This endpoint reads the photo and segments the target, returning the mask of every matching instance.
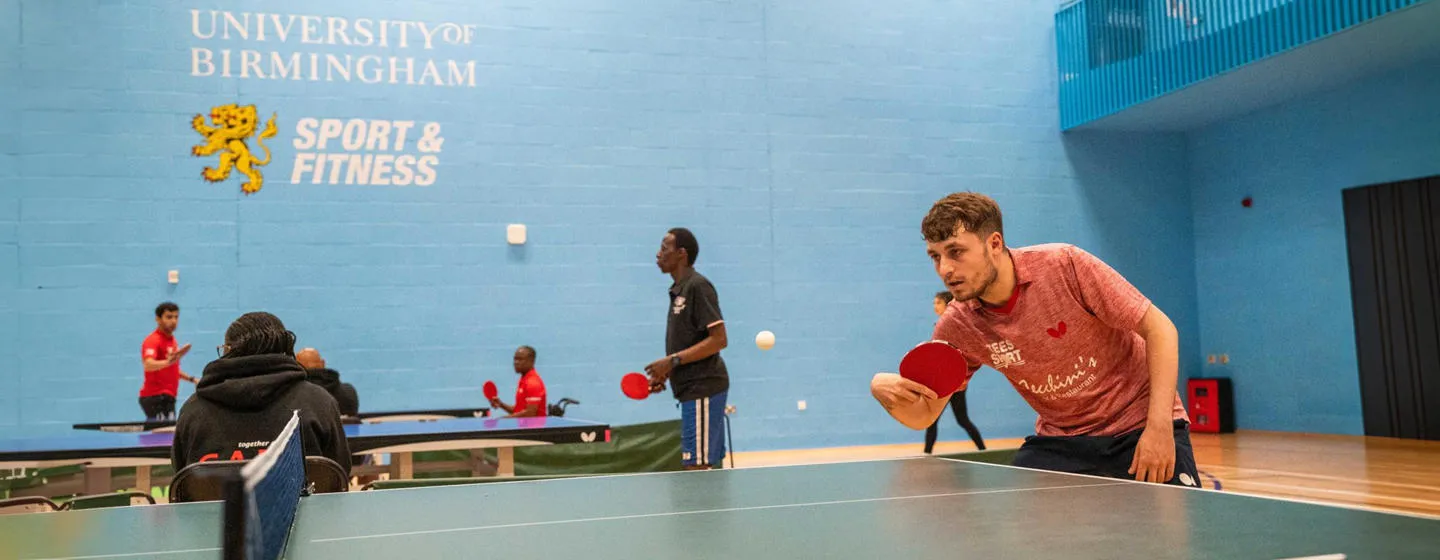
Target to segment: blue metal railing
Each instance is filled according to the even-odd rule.
[[[1059,98],[1062,130],[1072,128],[1235,68],[1337,32],[1369,20],[1428,0],[1079,0],[1061,7],[1055,16],[1059,75]]]

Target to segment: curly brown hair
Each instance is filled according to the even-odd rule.
[[[946,196],[934,203],[921,224],[922,234],[927,242],[940,242],[952,237],[962,225],[965,231],[977,234],[982,239],[987,238],[991,233],[998,232],[1004,235],[1001,210],[996,202],[986,195],[970,192],[957,192]]]

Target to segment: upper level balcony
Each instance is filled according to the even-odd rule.
[[[1337,85],[1374,73],[1397,68],[1440,55],[1440,0],[1077,0],[1062,6],[1056,14],[1056,28],[1061,124],[1065,130],[1084,128],[1165,131],[1188,130]]]

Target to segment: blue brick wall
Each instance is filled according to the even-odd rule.
[[[15,112],[20,61],[19,12],[19,0],[0,0],[0,131],[6,131],[0,134],[0,363],[10,364],[0,370],[8,372],[17,361],[18,314],[16,309],[17,281],[19,274],[18,241],[19,202],[17,176],[17,163],[14,156],[18,135],[16,134],[18,119]],[[0,382],[7,390],[0,391],[0,432],[17,429],[21,421],[20,407],[21,393],[18,389],[21,377],[16,373],[0,374]]]
[[[1223,123],[1192,135],[1190,168],[1194,187],[1196,266],[1203,353],[1229,353],[1231,363],[1205,367],[1206,374],[1227,375],[1235,379],[1238,423],[1245,428],[1353,434],[1363,433],[1341,190],[1346,188],[1440,174],[1440,114],[1433,105],[1440,93],[1440,61],[1434,61]],[[1254,208],[1244,209],[1240,203],[1245,196],[1254,196]]]
[[[477,3],[423,0],[404,10],[383,2],[206,2],[196,5],[208,36],[210,10],[475,24],[471,45],[400,49],[255,40],[193,37],[189,8],[157,0],[101,3],[86,11],[53,1],[0,1],[18,17],[19,33],[0,33],[0,66],[9,59],[21,85],[1,98],[21,133],[3,141],[13,187],[0,192],[0,258],[18,263],[6,272],[14,357],[3,381],[21,390],[2,416],[25,431],[64,431],[71,422],[133,418],[140,373],[136,353],[158,301],[172,298],[183,306],[179,338],[197,347],[184,367],[198,374],[232,318],[255,308],[274,312],[359,388],[363,409],[477,405],[484,379],[510,384],[509,355],[521,343],[535,346],[552,396],[582,400],[570,413],[621,424],[675,417],[673,401],[626,401],[616,388],[618,378],[661,355],[668,280],[654,269],[653,255],[667,227],[690,226],[702,244],[699,267],[718,286],[730,334],[736,447],[745,450],[919,441],[921,436],[890,421],[868,396],[867,381],[930,332],[930,296],[940,286],[924,255],[917,224],[933,200],[956,189],[989,191],[1005,206],[1012,245],[1071,240],[1108,259],[1168,311],[1185,331],[1186,371],[1197,366],[1191,236],[1183,139],[1059,135],[1054,80],[1053,1],[989,1],[952,5],[907,0],[884,7],[852,0],[805,6],[779,2],[678,0],[628,5],[588,0]],[[304,117],[437,121],[444,127],[437,180],[429,187],[294,183],[296,123]],[[238,74],[244,51],[475,60],[475,88],[191,76],[194,47],[233,51]],[[217,158],[191,158],[190,116],[237,100],[279,117],[262,191],[241,196],[238,178],[208,185],[198,175]],[[970,393],[972,415],[988,438],[1022,436],[1032,431],[1034,415],[996,372],[985,370]],[[528,245],[506,246],[503,229],[511,222],[530,226]],[[776,349],[760,353],[751,340],[763,328],[778,334]],[[171,268],[181,271],[178,287],[164,282]],[[964,439],[948,426],[941,437]]]

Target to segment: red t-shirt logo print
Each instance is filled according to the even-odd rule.
[[[1051,336],[1058,339],[1065,335],[1067,330],[1066,323],[1063,321],[1061,321],[1056,328],[1047,328],[1047,333]]]

